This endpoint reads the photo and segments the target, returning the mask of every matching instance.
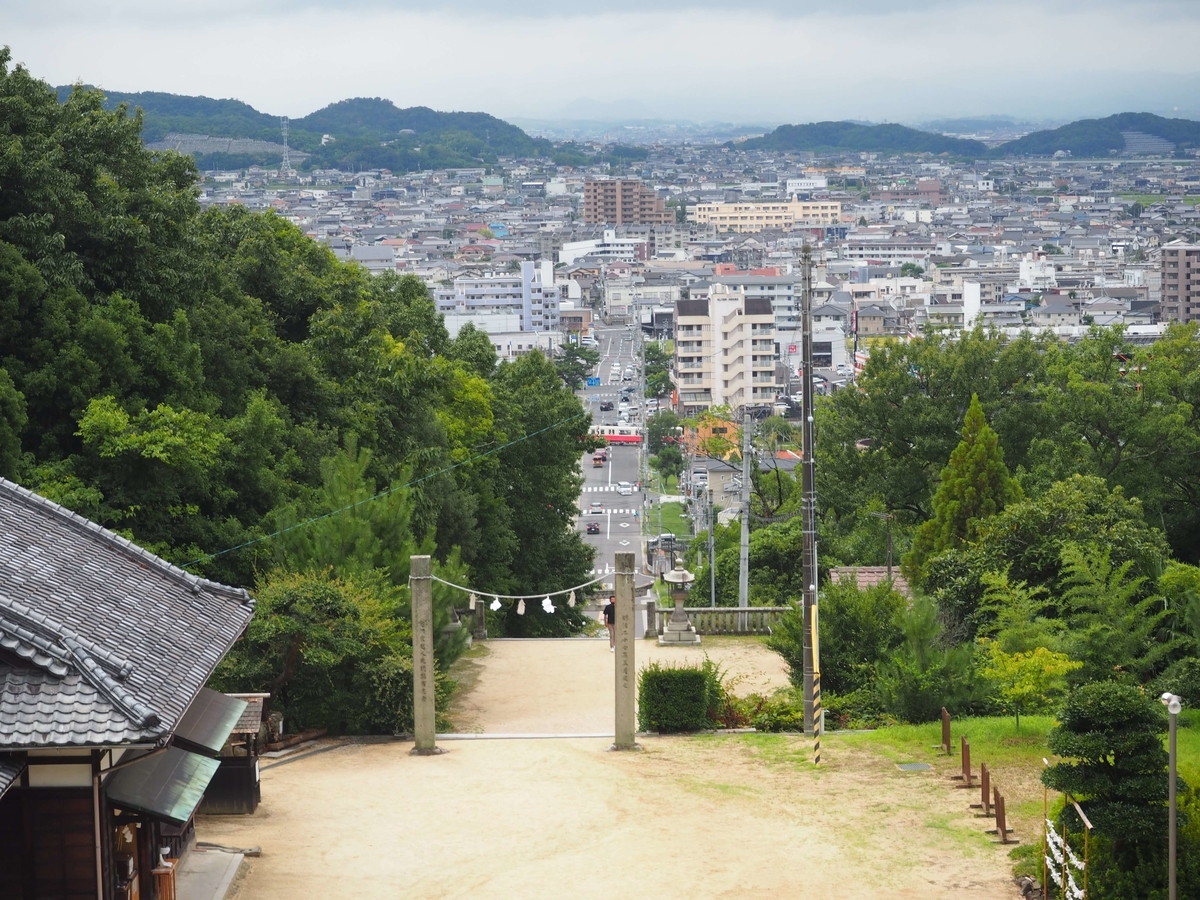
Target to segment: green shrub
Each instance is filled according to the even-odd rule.
[[[874,728],[896,723],[896,719],[885,711],[879,693],[872,687],[866,687],[844,694],[823,693],[822,702],[825,712],[827,729],[857,729]]]
[[[932,602],[925,598],[916,598],[904,621],[904,642],[891,657],[877,667],[877,687],[884,709],[903,722],[918,723],[937,720],[943,706],[955,713],[977,711],[984,693],[975,669],[972,644],[946,649],[942,644],[943,630]]]
[[[1040,779],[1051,789],[1074,794],[1095,827],[1095,833],[1113,839],[1114,852],[1121,868],[1131,872],[1145,848],[1159,845],[1166,832],[1167,752],[1163,749],[1161,735],[1166,729],[1166,715],[1156,699],[1148,696],[1138,687],[1114,682],[1096,682],[1079,687],[1069,695],[1059,717],[1061,723],[1050,732],[1048,746],[1063,760],[1043,771]],[[1080,827],[1072,812],[1067,815],[1069,829]]]
[[[759,708],[750,721],[756,730],[766,732],[802,732],[804,724],[804,706],[802,693],[794,690],[790,691],[780,691],[768,698],[760,698]]]
[[[702,666],[663,666],[656,662],[643,667],[639,675],[639,727],[642,731],[663,733],[694,732],[711,727],[708,713],[710,706],[709,688],[711,676]]]
[[[901,624],[906,601],[890,584],[881,584],[862,591],[851,581],[824,586],[819,601],[820,656],[823,687],[828,691],[848,693],[874,682],[876,664],[890,655],[903,639]],[[803,683],[803,613],[798,605],[782,615],[766,644],[784,658],[792,683],[799,688]]]
[[[762,697],[738,698],[731,690],[737,679],[730,680],[721,666],[706,655],[700,669],[705,675],[708,727],[723,728],[740,728],[748,726],[762,701]]]

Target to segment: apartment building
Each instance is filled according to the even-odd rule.
[[[737,413],[747,406],[771,406],[779,392],[775,361],[775,315],[766,297],[747,297],[741,290],[714,283],[707,299],[679,300],[676,305],[675,347],[674,364],[679,414],[687,416],[695,415],[712,406],[727,405]]]
[[[570,266],[585,257],[600,262],[610,262],[617,261],[631,263],[648,260],[650,252],[648,239],[640,237],[617,237],[616,231],[610,229],[603,232],[602,238],[568,242],[563,243],[558,253],[560,265]]]
[[[1190,322],[1200,320],[1200,245],[1172,241],[1161,248],[1161,302],[1159,308],[1159,322]]]
[[[585,223],[616,225],[628,224],[665,225],[675,222],[674,209],[668,210],[663,199],[639,179],[597,179],[584,182],[583,218]]]
[[[789,201],[743,202],[714,202],[698,203],[688,208],[688,221],[700,226],[710,226],[719,232],[737,232],[754,233],[768,229],[788,231],[797,226],[825,226],[840,223],[842,209],[840,201],[802,201],[795,199]]]
[[[434,291],[435,305],[440,313],[461,322],[464,316],[479,319],[477,327],[490,333],[495,331],[486,321],[488,317],[501,316],[513,317],[521,332],[557,332],[560,327],[560,289],[555,284],[553,265],[549,260],[538,263],[527,261],[522,263],[520,273],[489,274],[479,277],[461,277],[455,279],[453,288]]]

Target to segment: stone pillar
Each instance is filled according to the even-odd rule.
[[[435,744],[435,663],[434,659],[431,560],[430,556],[412,556],[410,572],[413,653],[415,747],[410,753],[414,755],[432,755],[442,752]]]
[[[615,583],[616,641],[615,654],[615,738],[613,749],[620,750],[638,749],[635,739],[636,727],[635,711],[637,679],[635,656],[634,554],[629,552],[615,553],[616,568]]]

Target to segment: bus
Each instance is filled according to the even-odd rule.
[[[593,435],[604,437],[608,444],[641,444],[643,440],[641,430],[638,426],[629,424],[622,424],[618,425],[590,425],[589,432]]]

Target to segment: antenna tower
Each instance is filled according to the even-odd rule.
[[[281,130],[284,146],[281,167],[281,175],[285,177],[289,176],[291,172],[290,157],[290,150],[288,145],[289,125],[288,117],[281,117]]]

